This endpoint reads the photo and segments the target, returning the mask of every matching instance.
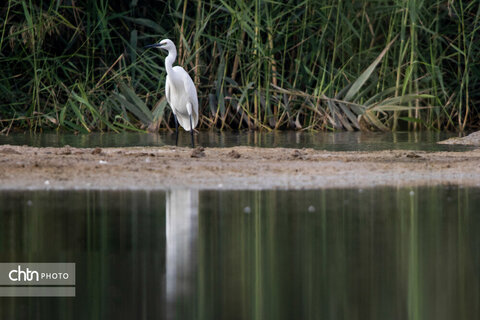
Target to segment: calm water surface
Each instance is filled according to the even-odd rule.
[[[236,133],[228,132],[210,132],[200,132],[196,137],[197,144],[206,147],[220,147],[247,146],[270,147],[305,148],[323,149],[333,151],[369,151],[394,149],[440,151],[458,151],[470,149],[468,147],[462,146],[439,145],[435,143],[459,134],[444,132],[406,132],[384,133],[344,132],[327,133],[323,132],[317,133],[287,131],[266,133],[249,131]],[[159,134],[119,133],[121,134],[109,133],[104,134],[96,133],[84,135],[45,133],[41,134],[20,134],[0,135],[0,144],[25,145],[41,147],[49,146],[54,147],[61,147],[68,145],[75,147],[115,147],[138,146],[152,146],[175,145],[175,135],[164,132]],[[190,146],[190,134],[181,131],[179,137],[179,146]]]
[[[293,191],[203,191],[178,190],[163,192],[133,191],[66,191],[0,192],[0,260],[8,262],[76,262],[76,298],[0,298],[0,319],[436,319],[480,319],[480,188],[440,187],[388,188]]]

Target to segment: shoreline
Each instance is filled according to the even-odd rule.
[[[1,145],[0,150],[0,190],[159,190],[182,189],[229,190],[301,189],[348,188],[364,188],[380,186],[391,186],[398,187],[439,185],[480,186],[480,149],[461,152],[432,152],[403,150],[334,152],[310,149],[265,148],[245,147],[221,148],[149,147],[105,148],[40,148],[23,146]]]

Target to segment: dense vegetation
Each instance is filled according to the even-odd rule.
[[[312,0],[266,1],[219,0],[215,1],[93,0],[5,0],[0,9],[1,32],[0,45],[0,132],[8,132],[13,128],[40,130],[61,128],[78,132],[136,130],[158,130],[172,125],[173,119],[163,97],[165,73],[163,66],[164,53],[159,50],[144,50],[143,46],[168,37],[178,44],[178,63],[188,70],[198,87],[201,113],[200,128],[238,129],[242,128],[271,129],[358,130],[391,130],[408,129],[471,130],[479,128],[480,83],[480,1],[427,0],[361,1]]]

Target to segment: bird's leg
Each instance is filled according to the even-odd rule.
[[[189,117],[190,121],[191,136],[192,148],[196,147],[194,145],[194,137],[193,132],[192,121],[192,117],[191,113]]]
[[[178,122],[177,117],[174,113],[175,125],[176,133],[175,144],[177,147],[178,145]]]

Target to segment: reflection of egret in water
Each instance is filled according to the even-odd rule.
[[[168,318],[172,318],[176,317],[175,310],[178,310],[176,301],[182,301],[181,297],[188,296],[195,288],[193,289],[196,260],[196,245],[198,230],[198,190],[172,190],[167,192],[166,203],[166,293]]]

